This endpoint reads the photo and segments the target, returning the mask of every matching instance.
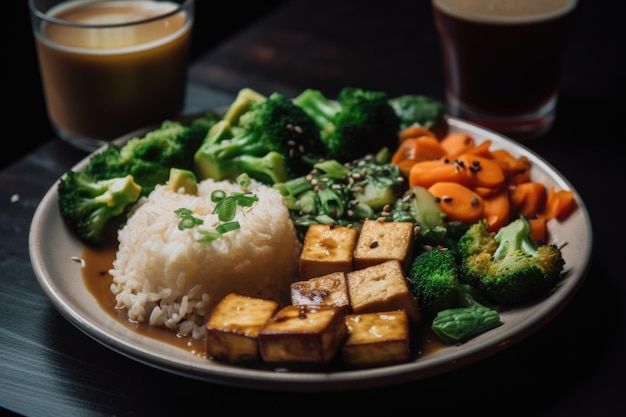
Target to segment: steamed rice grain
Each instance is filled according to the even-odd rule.
[[[113,279],[111,288],[116,300],[117,308],[126,309],[129,320],[167,328],[182,335],[191,335],[198,340],[204,338],[204,324],[217,303],[230,292],[277,301],[282,304],[289,303],[289,284],[297,279],[299,258],[301,245],[282,196],[278,191],[255,181],[244,191],[237,183],[207,179],[198,183],[198,196],[174,191],[167,185],[157,186],[151,194],[139,202],[125,225],[118,233],[119,245],[111,272]],[[259,199],[250,207],[237,207],[236,216],[231,220],[240,222],[240,229],[228,232],[210,243],[198,243],[202,229],[213,231],[220,222],[214,211],[215,203],[210,200],[213,190],[223,190],[227,196],[234,192],[252,191]],[[190,229],[178,230],[179,218],[174,211],[180,208],[189,208],[195,217],[203,220],[203,224]]]

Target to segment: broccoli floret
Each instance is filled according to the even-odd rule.
[[[408,94],[392,98],[388,101],[400,120],[400,128],[403,129],[413,125],[418,125],[426,128],[430,128],[440,122],[443,117],[445,110],[445,105],[439,101],[423,95]]]
[[[421,310],[425,317],[432,320],[431,328],[440,339],[447,343],[454,343],[462,341],[496,327],[501,324],[498,312],[493,309],[482,304],[478,301],[472,288],[460,280],[460,273],[456,253],[451,250],[435,248],[418,253],[411,265],[408,275],[409,288],[418,301]]]
[[[200,147],[194,155],[194,170],[200,179],[211,178],[216,180],[233,179],[241,173],[246,173],[250,176],[267,184],[279,183],[304,174],[311,170],[311,158],[319,153],[322,148],[319,131],[311,118],[288,98],[280,93],[273,93],[265,100],[261,100],[255,95],[239,95],[231,107],[236,105],[238,110],[230,112],[232,116],[216,123],[209,131]]]
[[[242,88],[238,93],[234,101],[233,101],[224,115],[223,119],[233,125],[237,124],[241,115],[250,109],[250,104],[256,102],[261,102],[266,101],[267,97],[250,88]]]
[[[134,181],[132,176],[128,175],[123,177],[110,179],[96,180],[84,173],[76,172],[69,170],[58,184],[58,205],[61,217],[70,230],[82,241],[88,245],[97,246],[101,245],[111,237],[109,232],[114,230],[111,226],[115,224],[112,220],[123,215],[128,208],[139,200],[141,193],[141,186]]]
[[[494,235],[488,231],[486,221],[482,220],[472,225],[464,235],[459,239],[458,248],[461,259],[462,280],[480,290],[491,303],[502,305],[511,305],[531,301],[551,290],[560,281],[565,262],[561,252],[555,244],[539,244],[532,240],[528,220],[521,216],[502,228]]]
[[[462,306],[464,302],[463,293],[470,291],[470,287],[460,281],[458,266],[454,252],[436,247],[419,253],[413,261],[409,270],[409,287],[416,298],[424,315],[432,318],[439,311]]]
[[[336,101],[331,100],[318,90],[312,89],[307,89],[301,92],[294,100],[316,123],[321,133],[321,139],[325,147],[325,156],[329,159],[335,159],[341,162],[349,162],[366,154],[375,153],[386,147],[392,152],[397,149],[400,120],[389,103],[387,94],[380,91],[366,90],[354,87],[345,87],[338,93]]]
[[[177,168],[191,170],[193,166],[193,156],[203,140],[208,130],[215,122],[210,119],[203,117],[188,125],[173,121],[165,121],[159,127],[148,132],[144,136],[131,138],[128,142],[123,145],[111,144],[102,151],[95,154],[91,157],[84,171],[89,176],[96,180],[119,178],[129,175],[133,176],[134,181],[142,187],[142,195],[147,195],[159,184],[163,184],[168,180],[171,168]]]
[[[197,179],[192,171],[178,168],[171,168],[169,178],[167,183],[169,187],[172,191],[177,192],[181,191],[186,194],[197,195],[198,189]]]

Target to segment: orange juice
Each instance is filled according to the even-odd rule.
[[[47,14],[66,21],[89,25],[109,25],[92,27],[42,22],[39,29],[35,28],[36,42],[47,107],[51,122],[61,137],[69,136],[71,142],[90,138],[108,142],[133,130],[178,116],[184,104],[192,21],[191,10],[181,11],[168,16],[145,21],[152,17],[164,15],[178,7],[178,3],[146,1],[103,1],[93,2],[77,1],[63,2],[60,7],[52,8]]]

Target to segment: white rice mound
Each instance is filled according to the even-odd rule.
[[[198,183],[198,196],[174,191],[167,185],[157,186],[149,196],[140,200],[125,225],[118,233],[119,246],[110,272],[114,278],[111,287],[119,309],[127,309],[129,321],[146,322],[154,326],[163,326],[181,335],[200,340],[204,339],[204,327],[209,315],[220,300],[230,292],[277,301],[282,305],[289,304],[289,284],[297,280],[299,258],[302,247],[282,196],[278,191],[253,180],[245,191],[237,183],[207,179]],[[217,214],[212,214],[216,203],[211,202],[211,193],[215,190],[223,190],[227,196],[234,192],[252,191],[259,199],[250,207],[238,206],[234,220],[240,223],[240,229],[228,232],[211,243],[199,243],[200,229],[213,231],[219,222]],[[193,211],[193,216],[203,220],[203,224],[190,229],[178,230],[179,217],[173,212],[180,208],[187,208]]]

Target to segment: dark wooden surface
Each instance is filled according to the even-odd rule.
[[[9,161],[0,173],[0,304],[5,312],[0,317],[0,407],[27,416],[132,416],[198,413],[211,414],[249,409],[292,415],[314,410],[319,416],[334,410],[360,416],[377,407],[387,415],[400,409],[412,415],[454,415],[617,416],[625,414],[626,284],[624,269],[624,213],[617,201],[624,199],[623,153],[617,149],[624,137],[624,43],[619,40],[623,27],[624,3],[620,0],[582,0],[572,29],[555,128],[549,135],[528,145],[568,178],[584,199],[592,219],[594,234],[594,254],[586,281],[577,296],[555,319],[525,340],[488,359],[452,372],[415,382],[372,389],[341,392],[287,393],[234,388],[185,378],[136,362],[105,347],[84,334],[57,313],[38,285],[29,260],[28,233],[33,214],[42,197],[60,175],[86,155],[50,135],[31,138],[41,144]],[[440,57],[428,1],[295,1],[290,1],[196,57],[190,69],[190,92],[186,111],[227,104],[241,87],[251,87],[265,93],[278,91],[291,95],[311,86],[332,95],[345,85],[384,90],[391,94],[418,93],[443,98]],[[5,95],[10,104],[26,111],[25,101]],[[5,134],[3,144],[23,139]],[[19,201],[11,202],[11,195],[19,195]],[[21,81],[4,79],[19,86]]]

